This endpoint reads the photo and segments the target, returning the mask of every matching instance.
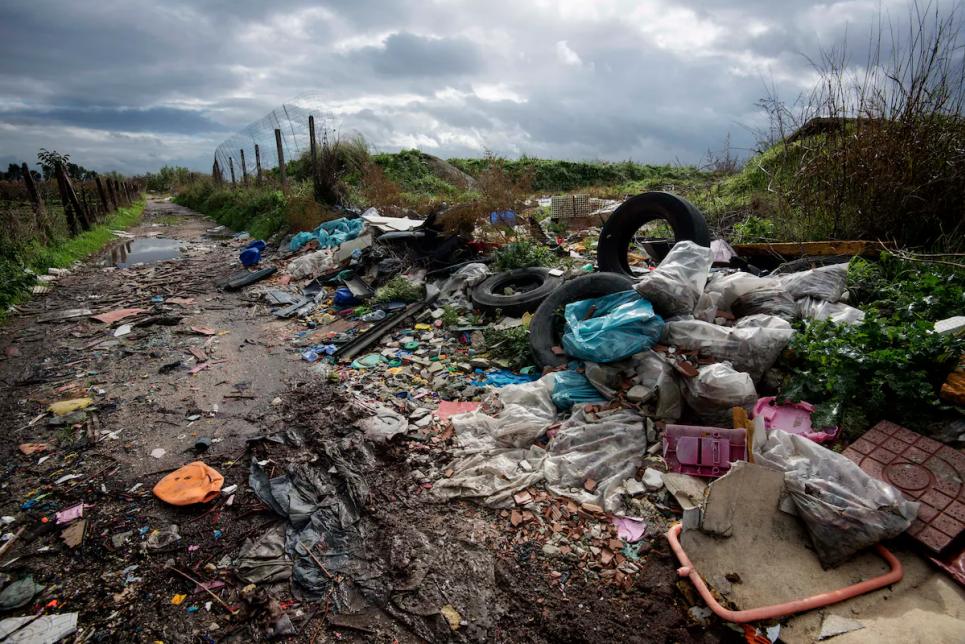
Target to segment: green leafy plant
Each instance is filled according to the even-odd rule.
[[[444,328],[449,328],[457,324],[460,316],[458,310],[449,304],[445,304],[443,310],[443,314],[440,319]]]
[[[930,323],[920,321],[897,325],[868,314],[861,325],[837,325],[829,321],[808,325],[792,338],[785,356],[792,375],[780,394],[780,399],[805,400],[816,405],[812,420],[816,427],[841,426],[846,436],[853,439],[873,424],[884,418],[925,432],[929,422],[955,409],[941,402],[937,395],[941,385],[961,356],[965,341],[932,332]]]
[[[529,342],[529,333],[528,328],[522,326],[508,329],[498,329],[490,327],[483,330],[483,336],[490,355],[496,359],[505,360],[512,370],[516,371],[533,363]]]
[[[852,260],[848,272],[848,287],[851,304],[866,310],[874,310],[896,322],[928,321],[933,322],[960,314],[965,306],[965,271],[944,265],[911,262],[884,252],[877,263],[857,257]]]
[[[501,272],[515,269],[539,266],[554,266],[556,258],[550,249],[524,238],[518,240],[513,244],[505,246],[496,253],[493,265],[496,272]]]
[[[733,239],[734,243],[758,243],[772,241],[776,238],[776,232],[774,223],[767,219],[763,219],[750,215],[741,223],[734,225],[734,235]]]
[[[383,286],[376,290],[375,295],[372,300],[372,304],[382,304],[393,301],[399,301],[411,303],[421,300],[423,296],[423,292],[422,287],[411,282],[402,275],[396,275]]]

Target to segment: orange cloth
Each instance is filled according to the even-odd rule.
[[[187,505],[211,501],[218,496],[224,481],[223,476],[218,472],[201,461],[191,463],[165,476],[153,489],[153,493],[162,500],[173,505]]]
[[[944,400],[952,404],[965,406],[965,372],[961,367],[951,372],[940,390],[939,397]]]

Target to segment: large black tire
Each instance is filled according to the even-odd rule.
[[[557,312],[564,309],[567,304],[584,300],[602,297],[632,289],[633,280],[625,276],[612,273],[599,273],[579,277],[568,282],[553,292],[542,304],[531,319],[529,328],[530,348],[536,362],[541,368],[565,365],[570,359],[566,356],[558,356],[553,353],[552,348],[561,345],[562,334],[557,321]]]
[[[498,309],[504,316],[519,317],[527,313],[534,313],[548,296],[564,284],[564,278],[560,275],[550,275],[550,269],[537,267],[521,269],[495,274],[474,287],[472,294],[473,305],[486,315],[493,315]],[[513,295],[504,295],[505,287],[511,287],[517,292]]]
[[[598,244],[597,255],[600,271],[633,276],[628,259],[629,248],[636,232],[646,223],[661,219],[666,220],[674,232],[675,241],[688,240],[702,246],[709,247],[711,242],[710,232],[705,218],[695,206],[682,197],[669,193],[656,191],[643,193],[628,200],[615,210],[603,227]]]

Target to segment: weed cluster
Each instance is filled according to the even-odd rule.
[[[382,304],[394,301],[398,301],[410,303],[416,302],[422,299],[423,295],[423,288],[419,285],[415,284],[402,275],[396,275],[383,286],[377,289],[372,300],[372,304]]]
[[[529,332],[527,327],[516,327],[508,329],[498,329],[489,327],[483,330],[483,335],[487,348],[488,353],[494,358],[506,361],[510,369],[517,371],[526,366],[532,365],[533,361],[529,343]]]
[[[549,248],[535,243],[525,238],[520,238],[515,243],[506,245],[497,251],[493,263],[493,271],[500,272],[523,268],[543,266],[553,266],[556,262],[556,257]]]

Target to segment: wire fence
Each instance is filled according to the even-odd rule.
[[[218,147],[215,153],[216,166],[212,173],[220,180],[242,180],[248,176],[256,176],[260,169],[275,168],[279,166],[278,146],[275,133],[276,129],[280,134],[282,153],[286,161],[296,159],[310,149],[311,139],[309,117],[314,117],[316,141],[326,141],[330,131],[334,133],[334,115],[325,108],[326,96],[318,91],[310,91],[293,98],[223,141]]]

